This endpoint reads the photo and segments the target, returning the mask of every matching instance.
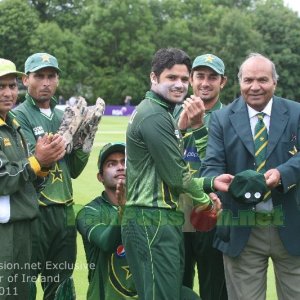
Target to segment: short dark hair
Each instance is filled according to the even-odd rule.
[[[191,69],[192,64],[189,56],[183,51],[179,49],[175,48],[162,48],[157,51],[154,56],[152,62],[152,66],[151,70],[158,78],[162,72],[166,69],[170,69],[176,64],[183,64],[187,66],[189,73]]]

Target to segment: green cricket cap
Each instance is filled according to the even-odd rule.
[[[209,67],[219,74],[222,75],[226,74],[225,73],[225,66],[223,61],[218,57],[212,54],[205,54],[195,58],[192,65],[192,69],[194,69],[198,67],[205,66]]]
[[[104,147],[100,150],[98,159],[98,163],[97,163],[99,171],[101,171],[103,167],[103,165],[105,161],[109,155],[116,152],[120,152],[125,154],[125,144],[121,142],[117,142],[115,143],[109,143],[103,146]]]
[[[262,201],[268,189],[265,179],[263,174],[253,170],[246,170],[237,174],[236,174],[232,182],[229,187],[229,192],[233,198],[235,200],[240,203],[249,204],[256,204]]]
[[[0,58],[0,77],[7,75],[12,74],[16,75],[16,77],[22,77],[22,75],[26,75],[25,74],[16,70],[16,68],[15,64],[11,61],[6,59]]]
[[[25,63],[25,73],[27,74],[33,72],[35,72],[43,68],[50,67],[54,68],[59,72],[61,72],[60,68],[59,68],[57,59],[53,56],[47,53],[36,53],[28,57]]]

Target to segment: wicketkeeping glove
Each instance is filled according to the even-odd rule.
[[[63,136],[66,142],[66,152],[69,153],[72,151],[73,145],[73,137],[76,132],[83,121],[85,116],[87,113],[87,104],[84,98],[80,96],[76,98],[76,103],[72,106],[67,106],[64,112],[62,122],[57,132],[59,134]]]
[[[73,137],[73,149],[77,149],[82,148],[83,152],[87,153],[91,152],[96,132],[97,132],[99,124],[105,108],[105,104],[104,99],[98,98],[94,106],[87,107],[87,112],[81,124],[77,131]]]

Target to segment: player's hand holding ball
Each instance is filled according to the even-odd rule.
[[[196,206],[192,209],[190,217],[190,221],[194,228],[198,231],[202,232],[206,232],[210,231],[216,226],[219,213],[221,212],[221,203],[219,199],[216,194],[212,193],[209,195],[213,202],[207,206],[206,207],[200,206]]]

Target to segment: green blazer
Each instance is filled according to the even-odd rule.
[[[274,208],[277,213],[277,219],[280,237],[287,251],[292,255],[300,255],[300,156],[299,152],[300,146],[300,103],[274,96],[273,101],[269,131],[269,139],[267,153],[266,169],[277,168],[281,175],[282,185],[272,190],[272,199]],[[201,176],[209,176],[227,173],[234,175],[246,169],[255,169],[254,145],[246,103],[242,96],[223,109],[212,113],[211,117],[208,142],[205,159],[202,165]],[[234,257],[239,255],[247,243],[253,224],[251,217],[255,211],[255,206],[246,204],[239,204],[227,193],[220,193],[221,200],[223,205],[223,214],[227,219],[222,218],[217,227],[215,246],[225,254]]]

